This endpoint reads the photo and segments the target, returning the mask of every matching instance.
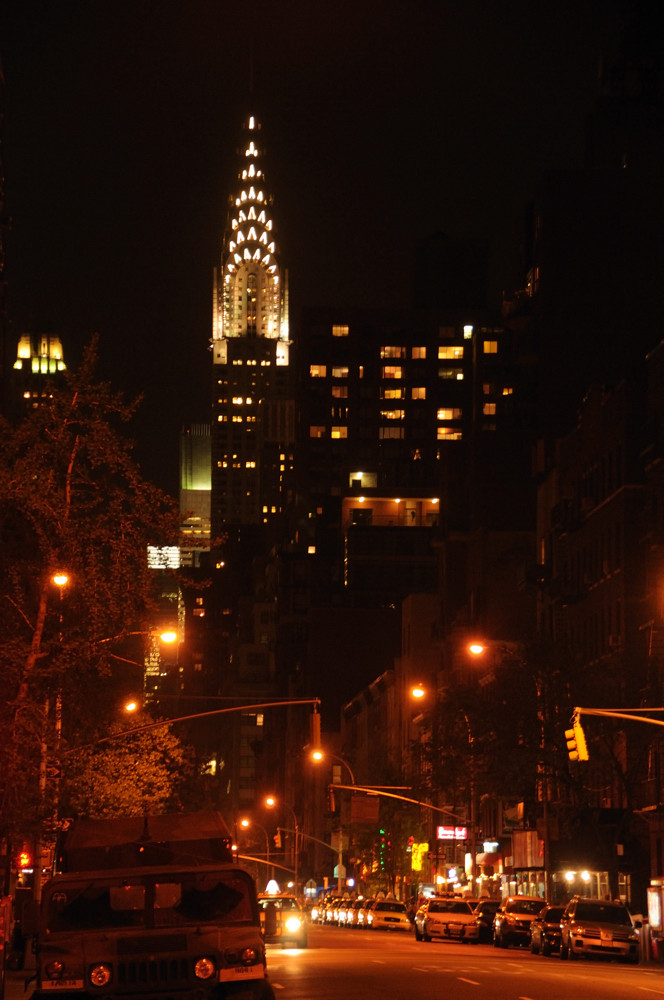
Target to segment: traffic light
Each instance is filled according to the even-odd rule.
[[[281,830],[278,829],[276,833],[273,836],[275,846],[279,851],[282,846]]]
[[[578,715],[575,715],[572,722],[572,728],[565,731],[565,736],[567,744],[569,759],[573,761],[587,761],[589,758],[585,736],[584,732],[580,723]]]

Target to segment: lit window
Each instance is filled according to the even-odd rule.
[[[396,388],[380,388],[380,397],[383,399],[400,399],[404,398],[404,394],[405,390],[400,387]]]
[[[486,395],[491,395],[493,391],[493,389],[492,385],[488,383],[484,383],[483,386],[483,394]]]
[[[349,334],[349,327],[346,325],[333,325],[332,330],[332,337],[347,337]]]
[[[502,391],[502,395],[505,396],[512,395],[513,393],[513,388],[511,387],[504,387]]]
[[[331,392],[333,398],[348,398],[348,386],[344,385],[333,385]]]
[[[474,329],[472,325],[464,325],[463,330],[464,339],[471,339],[473,334],[473,329]]]
[[[426,387],[413,387],[411,390],[411,399],[426,399]]]
[[[391,358],[398,359],[405,358],[406,354],[406,349],[402,346],[395,346],[390,345],[380,347],[380,357],[383,359],[387,359]]]
[[[463,380],[464,376],[462,371],[460,369],[452,368],[440,368],[438,374],[439,378],[447,380]]]
[[[332,377],[335,378],[347,378],[349,373],[348,366],[334,366],[331,371]]]
[[[437,427],[437,440],[447,440],[449,441],[462,439],[462,432],[454,427]]]
[[[494,354],[498,353],[498,342],[493,340],[485,340],[483,343],[483,352],[486,354]]]
[[[496,415],[496,404],[488,402],[483,404],[483,415]]]
[[[243,403],[243,397],[239,397],[235,396],[237,397],[233,397],[232,401],[234,405],[242,405]]]
[[[383,410],[379,413],[382,419],[391,420],[403,420],[405,417],[405,411],[400,409],[394,410]]]
[[[347,426],[331,426],[331,439],[338,439],[347,438]]]
[[[236,423],[240,423],[243,422],[243,417],[240,415],[233,415],[232,420],[232,421]]]
[[[426,359],[426,347],[413,347],[411,355],[413,359]]]
[[[461,418],[462,412],[461,408],[438,408],[437,415],[438,420],[442,421],[457,420]]]
[[[326,434],[326,430],[325,426],[312,425],[310,428],[310,438],[323,438]]]
[[[404,427],[381,427],[379,430],[379,439],[403,439],[405,435]]]
[[[402,366],[384,366],[382,370],[382,377],[388,379],[388,378],[399,379],[403,377],[402,372]]]
[[[327,371],[326,365],[316,365],[312,364],[310,367],[310,377],[326,377]]]
[[[439,346],[438,351],[438,356],[439,360],[455,360],[463,358],[464,349],[463,346]]]

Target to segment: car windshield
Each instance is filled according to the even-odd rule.
[[[605,905],[600,901],[587,903],[579,903],[576,907],[574,917],[576,921],[582,920],[587,921],[609,923],[619,925],[631,925],[631,919],[628,912],[625,908],[619,906]]]
[[[287,898],[268,897],[259,899],[259,904],[264,910],[268,903],[272,903],[276,909],[283,910],[299,910],[300,908],[296,900],[292,898]]]
[[[551,907],[543,912],[543,919],[550,923],[558,923],[562,919],[563,907]]]
[[[381,902],[376,904],[375,911],[400,912],[404,912],[405,908],[404,904],[397,902]]]
[[[472,913],[472,909],[469,903],[463,901],[445,900],[434,900],[429,903],[428,913],[442,913],[446,912],[459,913]]]
[[[49,893],[46,902],[47,927],[52,932],[130,927],[135,928],[180,926],[193,923],[235,923],[252,921],[252,910],[248,881],[234,874],[174,873],[158,881],[153,877],[138,877],[109,882],[57,886]]]
[[[516,912],[520,913],[538,915],[542,908],[542,900],[520,899],[522,900],[510,900],[505,906],[505,912],[512,913]]]

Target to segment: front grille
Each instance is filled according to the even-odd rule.
[[[187,985],[189,980],[188,962],[186,958],[155,958],[155,959],[131,961],[122,961],[118,963],[118,988],[157,989],[170,989],[181,988]]]

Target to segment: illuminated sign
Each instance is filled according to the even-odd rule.
[[[467,827],[453,826],[437,826],[437,840],[466,840],[468,837]]]

